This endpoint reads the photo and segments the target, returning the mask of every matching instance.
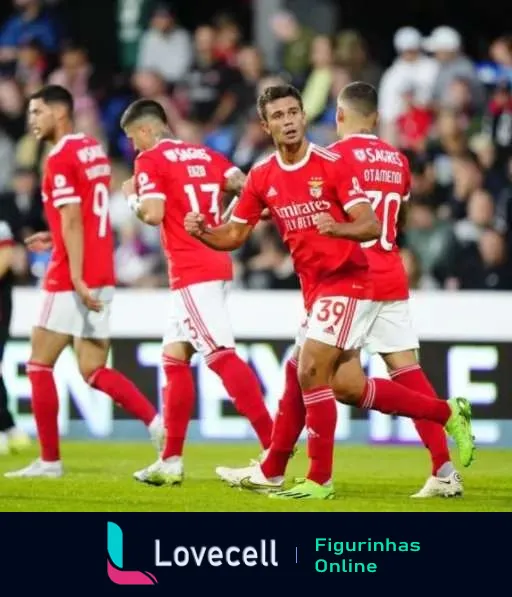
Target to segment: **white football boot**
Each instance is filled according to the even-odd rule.
[[[282,476],[267,479],[262,472],[259,464],[254,464],[248,467],[235,468],[221,467],[217,467],[215,472],[221,480],[233,487],[241,487],[259,493],[267,493],[280,490],[283,487],[284,477]]]
[[[161,416],[157,414],[149,425],[148,429],[153,445],[154,445],[158,455],[162,452],[164,446],[165,440],[165,430]]]
[[[448,497],[462,496],[464,492],[463,484],[461,475],[456,471],[454,471],[446,477],[441,477],[433,476],[429,477],[421,490],[410,497],[414,498]]]
[[[133,476],[137,481],[148,484],[157,486],[168,485],[179,485],[183,482],[184,476],[183,459],[178,457],[172,457],[165,460],[160,459],[144,469],[135,472]]]
[[[39,458],[26,467],[15,471],[4,473],[5,478],[33,478],[37,477],[58,478],[63,475],[62,461],[46,462],[40,459]]]

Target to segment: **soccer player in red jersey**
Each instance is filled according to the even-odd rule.
[[[308,316],[303,342],[299,341],[300,349],[298,372],[302,401],[296,391],[282,398],[274,429],[271,448],[262,463],[242,469],[216,469],[220,477],[233,484],[256,490],[281,489],[286,465],[305,422],[308,435],[308,453],[310,465],[305,481],[290,490],[270,493],[271,497],[287,499],[331,499],[334,495],[332,476],[335,426],[337,421],[336,398],[331,386],[336,369],[341,365],[344,369],[343,387],[336,389],[344,403],[441,423],[454,438],[466,465],[470,463],[473,452],[469,403],[464,399],[440,400],[423,395],[387,379],[367,379],[361,366],[359,351],[378,310],[372,301],[373,292],[367,259],[359,243],[381,238],[381,227],[351,165],[338,155],[308,142],[305,136],[306,120],[300,93],[292,86],[268,87],[259,99],[258,106],[264,128],[273,138],[278,151],[253,167],[229,223],[212,228],[201,214],[188,213],[185,222],[186,229],[209,247],[229,252],[242,245],[249,236],[263,209],[268,207],[290,250],[300,282]]]
[[[408,281],[396,241],[399,216],[403,212],[410,193],[410,172],[407,158],[393,147],[373,134],[378,120],[378,97],[374,86],[364,82],[353,82],[346,86],[338,96],[337,127],[341,140],[328,147],[351,164],[357,174],[363,188],[372,201],[373,208],[382,224],[381,238],[362,244],[369,263],[374,289],[374,299],[378,305],[376,317],[364,345],[369,354],[381,354],[394,381],[421,393],[437,398],[436,393],[419,364],[416,352],[420,345],[412,324],[409,306],[409,292]],[[450,458],[446,435],[441,424],[425,420],[415,420],[414,424],[423,442],[430,452],[432,464],[432,474],[422,489],[411,497],[425,497],[462,495],[463,487],[460,474],[455,470]],[[342,366],[335,377],[341,382],[344,374]]]
[[[26,367],[32,390],[32,407],[36,422],[42,456],[27,467],[11,473],[6,473],[6,477],[61,477],[63,470],[60,455],[58,425],[58,396],[53,374],[53,368],[61,352],[73,341],[81,375],[92,387],[105,393],[134,416],[144,422],[158,448],[163,434],[161,419],[155,408],[136,386],[119,372],[106,366],[109,349],[109,312],[115,284],[113,258],[113,234],[110,226],[108,206],[111,168],[105,152],[96,140],[82,134],[73,134],[73,98],[67,90],[59,86],[46,86],[31,96],[28,109],[29,124],[37,140],[49,142],[52,146],[44,168],[43,201],[49,232],[39,233],[26,240],[31,250],[45,250],[54,247],[44,280],[41,312],[32,333],[30,360]]]
[[[140,100],[127,107],[120,124],[139,152],[135,162],[134,180],[128,184],[131,203],[141,221],[154,226],[161,226],[161,239],[167,259],[170,288],[170,309],[167,319],[167,329],[163,341],[163,361],[167,384],[164,391],[164,416],[167,438],[161,457],[149,467],[134,474],[137,480],[152,484],[180,484],[183,478],[183,446],[195,399],[195,390],[190,360],[195,351],[203,354],[208,367],[220,377],[237,410],[249,420],[264,450],[270,445],[273,422],[265,405],[259,382],[253,370],[237,355],[226,303],[226,289],[234,274],[230,256],[210,249],[189,235],[184,228],[184,216],[189,210],[201,215],[209,225],[216,226],[222,221],[222,194],[238,194],[246,177],[223,156],[206,147],[182,142],[171,138],[164,110],[159,103],[149,100]]]

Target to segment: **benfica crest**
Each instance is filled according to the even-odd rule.
[[[356,159],[362,162],[366,161],[366,154],[364,150],[365,149],[354,149],[353,152],[355,156]]]
[[[322,190],[323,184],[324,182],[322,178],[313,178],[308,181],[310,195],[314,198],[317,199],[321,197],[322,195]]]

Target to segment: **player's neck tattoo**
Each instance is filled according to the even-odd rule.
[[[172,139],[172,136],[169,130],[162,130],[154,134],[155,143],[165,139]]]
[[[373,131],[370,129],[366,128],[362,128],[356,131],[355,130],[355,134],[373,134]]]

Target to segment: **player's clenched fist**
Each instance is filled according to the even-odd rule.
[[[338,222],[336,222],[330,214],[326,213],[322,213],[317,216],[316,222],[316,226],[319,233],[323,235],[330,236],[336,236],[337,226],[338,228]]]
[[[199,213],[194,212],[190,212],[185,215],[184,225],[186,232],[195,237],[200,237],[204,233],[205,229],[205,219],[204,215]]]

